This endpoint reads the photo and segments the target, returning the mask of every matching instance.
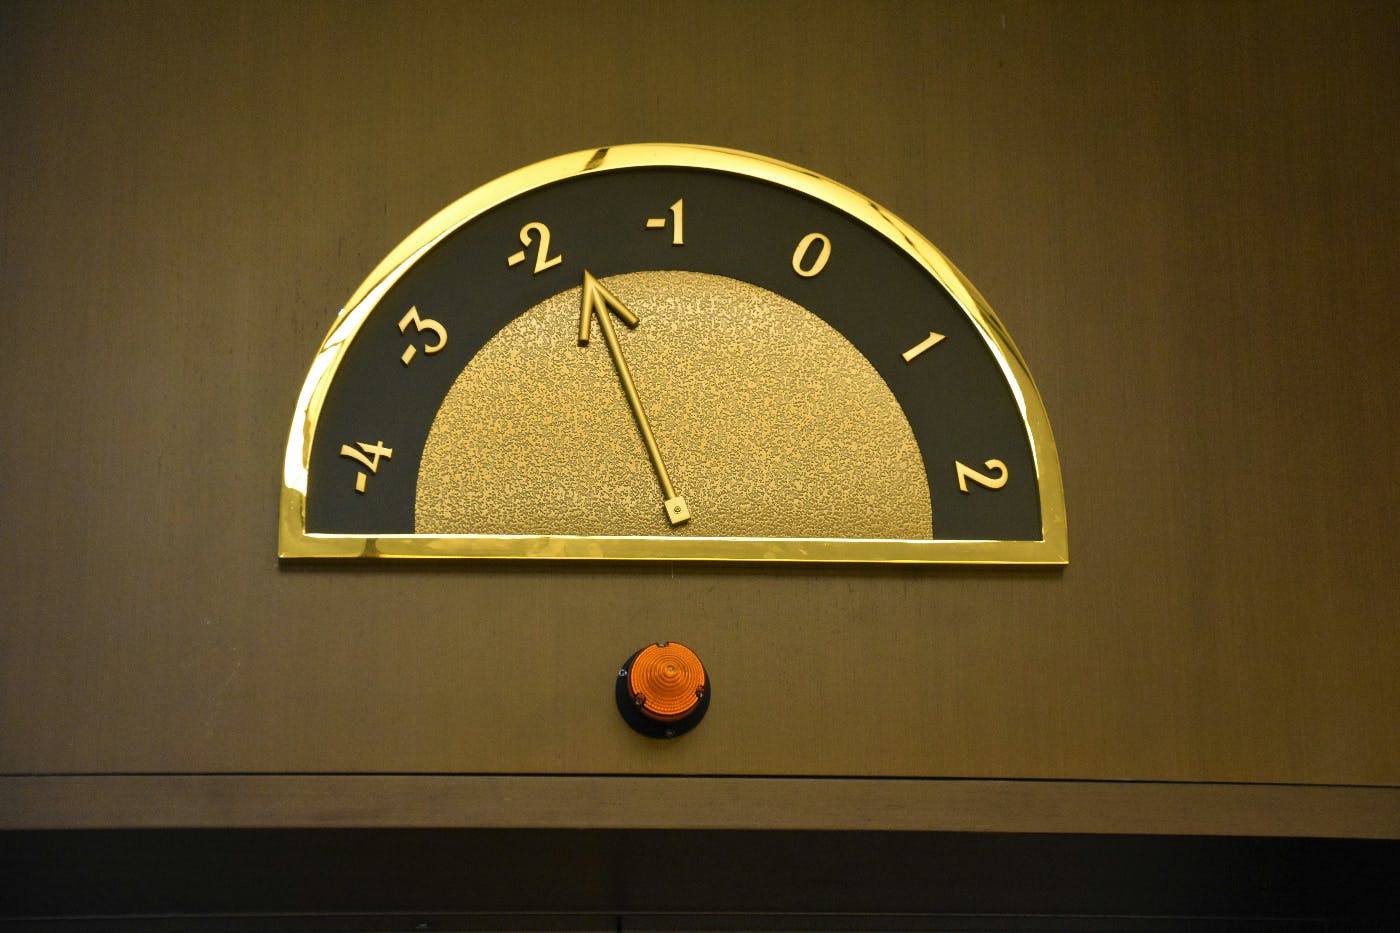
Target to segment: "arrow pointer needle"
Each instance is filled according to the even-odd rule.
[[[615,313],[628,327],[636,327],[640,319],[586,269],[583,274],[583,285],[578,340],[579,346],[587,346],[590,339],[592,319],[596,315],[606,345],[664,494],[664,510],[668,519],[673,526],[689,521],[690,515],[684,498],[676,494],[628,366],[622,352],[611,317]]]

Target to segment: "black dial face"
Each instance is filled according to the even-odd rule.
[[[367,282],[333,330],[307,383],[287,462],[282,551],[289,556],[512,556],[1060,563],[1064,560],[1063,507],[1053,445],[1035,387],[991,312],[938,252],[892,216],[835,183],[769,160],[721,150],[658,146],[615,148],[535,165],[464,198],[409,239]],[[301,494],[299,547],[288,548],[287,492]]]

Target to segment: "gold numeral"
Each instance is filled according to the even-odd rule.
[[[969,489],[967,484],[968,480],[989,489],[999,489],[1006,485],[1009,477],[1009,472],[1004,462],[997,459],[991,459],[984,462],[985,469],[997,472],[997,476],[991,476],[977,471],[955,460],[959,488],[961,492],[968,493]]]
[[[417,332],[431,331],[437,335],[436,343],[424,345],[423,350],[428,355],[435,354],[444,348],[447,342],[447,334],[445,328],[438,322],[432,319],[423,319],[419,317],[416,307],[411,307],[409,311],[398,323],[398,328],[403,334],[410,323],[414,325]],[[417,351],[417,347],[410,343],[401,356],[401,360],[405,366],[409,365]]]
[[[385,447],[381,440],[373,444],[365,442],[356,442],[356,448],[347,444],[342,446],[339,455],[353,459],[361,464],[369,470],[371,474],[377,474],[378,466],[381,458],[391,459],[393,453],[392,449]],[[357,492],[362,494],[366,492],[367,475],[363,472],[359,472],[356,479],[355,486]]]
[[[830,257],[831,249],[831,244],[829,239],[821,233],[814,232],[806,235],[798,244],[793,254],[792,261],[792,268],[801,277],[813,277],[820,273],[826,265]],[[815,260],[808,265],[804,264],[813,242],[819,242],[821,245]]]
[[[932,331],[930,331],[927,337],[917,344],[900,354],[906,363],[912,362],[916,358],[923,353],[946,338],[945,336]]]
[[[672,245],[678,246],[683,245],[683,199],[679,199],[670,207],[672,230]],[[657,217],[647,219],[646,224],[647,229],[664,229],[668,220],[664,217]]]
[[[561,254],[548,259],[550,236],[549,228],[541,222],[531,222],[522,227],[519,234],[520,241],[526,249],[517,252],[508,257],[508,265],[513,267],[527,259],[527,250],[534,245],[536,236],[538,236],[538,243],[533,274],[537,274],[563,261]]]

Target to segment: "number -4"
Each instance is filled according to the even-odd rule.
[[[356,460],[369,470],[371,474],[376,474],[381,457],[387,459],[392,459],[393,450],[383,446],[383,441],[372,444],[365,442],[357,442],[355,448],[347,444],[341,447],[340,456],[346,457]],[[366,490],[367,475],[361,472],[357,474],[355,487],[357,492],[363,494]]]
[[[999,489],[1006,485],[1009,477],[1009,472],[1005,464],[997,459],[986,460],[984,465],[987,470],[995,471],[997,475],[993,476],[979,472],[958,461],[955,461],[959,490],[964,493],[969,493],[968,480],[989,489]]]

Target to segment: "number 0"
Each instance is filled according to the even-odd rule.
[[[830,240],[821,233],[814,232],[806,235],[798,244],[793,254],[792,261],[793,270],[801,277],[814,277],[822,271],[830,258],[831,248]],[[809,265],[804,265],[804,261],[807,257],[814,242],[820,242],[821,246],[814,261]]]

